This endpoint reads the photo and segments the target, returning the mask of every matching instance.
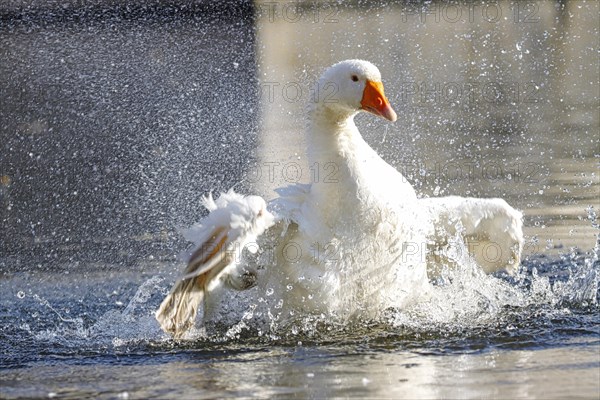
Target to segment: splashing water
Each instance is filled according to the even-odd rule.
[[[600,251],[597,215],[598,166],[597,123],[597,2],[498,2],[444,7],[441,1],[391,6],[365,2],[326,2],[323,10],[286,8],[288,19],[266,7],[252,17],[251,2],[242,10],[193,11],[196,6],[172,7],[169,1],[133,7],[138,16],[128,20],[127,1],[105,16],[101,5],[78,6],[67,0],[62,9],[53,2],[28,10],[13,0],[2,6],[0,85],[3,147],[0,158],[0,243],[0,397],[135,398],[194,397],[293,397],[498,398],[597,396]],[[230,302],[244,311],[234,323],[208,330],[199,323],[187,341],[173,341],[159,329],[153,314],[181,269],[174,256],[186,246],[175,231],[201,216],[199,198],[209,190],[226,190],[240,180],[257,154],[253,153],[260,131],[264,143],[286,143],[290,148],[265,150],[265,160],[300,160],[296,125],[302,126],[304,101],[288,101],[280,89],[313,79],[326,64],[359,56],[375,62],[385,75],[386,92],[402,117],[393,127],[359,116],[357,123],[377,152],[406,175],[423,195],[499,196],[525,211],[527,234],[546,244],[545,253],[526,257],[517,275],[483,275],[469,260],[460,260],[461,268],[442,268],[426,300],[400,310],[387,310],[379,320],[338,324],[326,315],[304,316],[285,327],[235,293]],[[272,102],[256,93],[262,83],[280,83]],[[507,96],[499,99],[480,89],[497,83]],[[449,22],[458,9],[466,21]],[[502,11],[502,19],[491,23],[496,11]]]
[[[330,316],[305,316],[282,328],[279,324],[271,324],[271,330],[260,324],[262,315],[256,310],[256,305],[250,305],[239,322],[208,334],[201,324],[187,337],[193,341],[221,343],[233,340],[260,338],[271,341],[298,339],[327,340],[331,337],[356,328],[369,336],[370,327],[377,326],[376,334],[422,334],[429,335],[439,332],[449,335],[472,331],[486,330],[491,342],[500,333],[509,331],[519,336],[519,329],[536,330],[548,320],[561,321],[555,329],[559,329],[561,323],[580,325],[589,331],[592,327],[577,319],[577,315],[592,317],[593,312],[598,312],[598,289],[600,266],[595,251],[588,254],[575,252],[555,260],[548,260],[544,257],[535,257],[525,261],[520,271],[514,277],[507,274],[486,275],[474,263],[467,260],[460,268],[444,268],[433,284],[427,300],[401,310],[388,310],[380,320],[357,322],[345,326],[332,322]],[[65,298],[56,298],[51,286],[31,288],[25,296],[22,289],[2,300],[3,332],[9,338],[8,349],[13,337],[28,338],[34,349],[49,345],[58,353],[118,352],[133,348],[173,343],[160,329],[154,318],[154,311],[170,287],[170,280],[163,275],[153,275],[136,287],[132,285],[125,291],[131,293],[124,307],[107,306],[100,296],[89,296],[76,308]],[[121,280],[116,276],[116,280],[103,282],[109,289]],[[14,288],[25,282],[18,277],[13,277]],[[20,355],[22,362],[31,357],[30,353]],[[88,279],[87,283],[92,286],[98,283]],[[12,357],[1,361],[14,363]]]

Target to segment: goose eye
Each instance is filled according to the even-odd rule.
[[[357,75],[352,75],[351,77],[352,81],[357,82],[359,80]]]

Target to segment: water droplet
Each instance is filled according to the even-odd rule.
[[[271,296],[274,292],[273,288],[268,288],[266,291],[266,295],[269,296]]]
[[[25,297],[25,293],[23,291],[19,291],[17,294],[17,296],[19,299],[23,299]]]

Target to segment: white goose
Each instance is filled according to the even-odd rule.
[[[356,317],[376,318],[383,310],[416,301],[428,290],[427,264],[440,263],[431,257],[432,249],[446,246],[457,236],[462,237],[476,261],[488,272],[504,269],[513,270],[519,265],[523,239],[520,213],[500,199],[480,199],[458,198],[418,199],[413,188],[401,174],[382,159],[363,139],[354,123],[354,117],[358,112],[367,111],[391,121],[396,121],[396,114],[385,97],[380,72],[372,63],[359,60],[347,60],[336,64],[325,71],[318,83],[320,88],[332,82],[337,89],[335,102],[319,99],[310,106],[307,138],[309,162],[335,169],[335,175],[330,179],[278,189],[279,198],[268,204],[258,196],[245,197],[232,191],[222,194],[215,202],[210,195],[204,202],[211,214],[188,232],[187,237],[197,245],[184,273],[156,312],[156,317],[164,331],[180,337],[193,325],[200,304],[204,302],[204,318],[218,318],[219,303],[226,302],[227,290],[212,291],[217,287],[244,289],[259,285],[258,295],[276,320],[314,313],[346,320]],[[500,254],[490,258],[485,243],[493,243]],[[259,257],[249,257],[260,248]]]

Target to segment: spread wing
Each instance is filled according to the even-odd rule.
[[[476,262],[485,272],[490,273],[501,270],[505,270],[510,273],[515,272],[520,264],[522,250],[524,241],[522,227],[522,214],[513,208],[505,201],[501,199],[488,199],[451,197],[419,199],[419,202],[425,207],[434,226],[429,238],[432,245],[438,248],[446,246],[450,237],[454,237],[457,233],[462,236],[469,252]]]
[[[257,237],[274,224],[275,218],[267,209],[265,201],[261,198],[256,196],[245,197],[234,192],[223,193],[216,202],[210,196],[204,199],[204,204],[210,211],[209,215],[198,224],[187,231],[185,235],[190,240],[196,243],[196,247],[190,257],[185,271],[161,304],[155,315],[163,330],[177,338],[186,333],[193,325],[200,305],[206,294],[211,289],[211,285],[223,273],[242,261],[241,253],[246,250],[257,251]],[[235,287],[242,289],[244,285],[238,282]]]

